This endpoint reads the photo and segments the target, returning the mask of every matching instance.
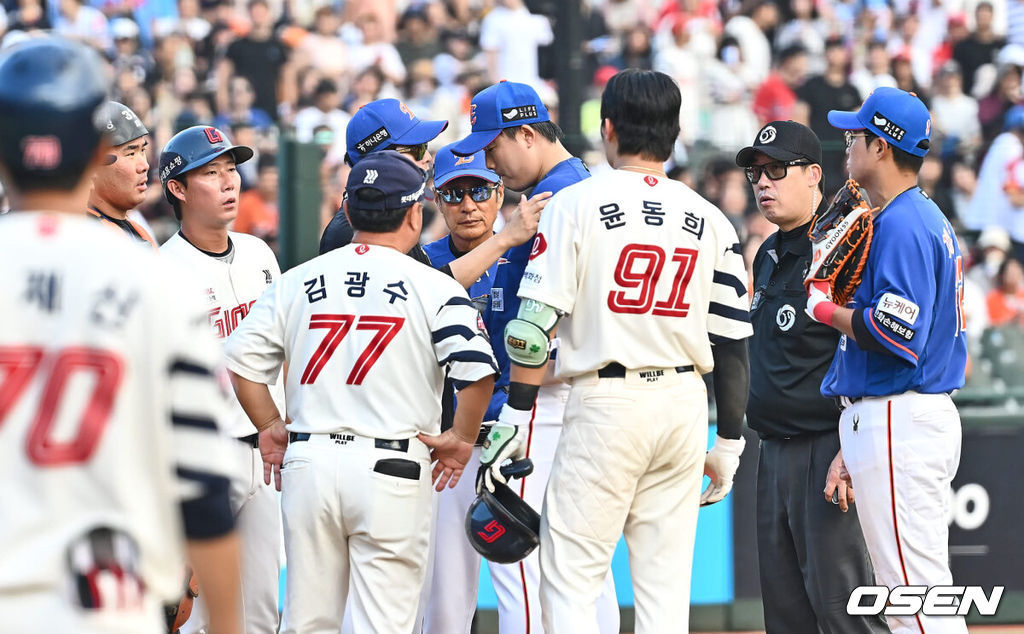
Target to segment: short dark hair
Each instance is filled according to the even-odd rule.
[[[349,220],[352,228],[358,231],[364,231],[376,233],[389,233],[398,229],[404,220],[411,206],[402,208],[386,210],[360,210],[353,203],[353,198],[369,202],[376,202],[383,198],[383,193],[374,189],[364,188],[356,191],[354,195],[349,197],[348,212]]]
[[[648,159],[665,161],[672,155],[673,147],[680,132],[679,118],[681,95],[678,86],[669,76],[657,71],[628,69],[618,73],[609,80],[602,95],[600,114],[602,120],[610,120],[616,132],[619,154],[638,155]]]
[[[893,160],[896,166],[900,171],[909,172],[916,174],[920,171],[924,161],[924,156],[919,157],[911,154],[897,147],[892,142],[887,142],[893,154]],[[880,137],[865,129],[865,143],[869,146],[871,142]]]
[[[55,190],[67,192],[74,190],[80,182],[89,163],[73,164],[65,162],[59,168],[49,171],[39,171],[32,169],[27,169],[22,166],[6,164],[2,167],[10,176],[11,185],[8,190],[16,189],[23,192],[27,192],[47,190]]]
[[[180,223],[182,220],[182,216],[181,203],[180,199],[170,193],[169,198],[176,220]],[[168,183],[172,180],[179,182],[183,189],[187,189],[187,172],[185,172],[172,179],[169,180]]]
[[[550,121],[545,121],[531,124],[527,124],[535,131],[551,143],[564,141],[564,134],[558,125]],[[515,126],[502,129],[502,134],[513,140],[522,126]]]

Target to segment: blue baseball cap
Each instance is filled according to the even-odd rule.
[[[346,155],[353,165],[371,152],[397,145],[417,145],[430,142],[448,127],[448,121],[422,121],[402,102],[396,99],[379,99],[362,106],[351,119],[346,128],[347,150]]]
[[[352,167],[346,184],[347,202],[349,207],[365,211],[381,211],[405,208],[423,199],[426,183],[426,173],[412,162],[394,150],[381,150],[373,153],[365,157]],[[373,191],[367,197],[360,194],[368,190]]]
[[[510,82],[504,80],[481,91],[472,100],[470,118],[473,132],[464,139],[450,146],[455,154],[465,156],[476,154],[492,142],[504,128],[549,121],[550,117],[537,92],[530,86],[526,84]]]
[[[496,183],[500,181],[499,175],[492,170],[487,168],[485,154],[482,150],[474,154],[462,156],[456,154],[452,151],[453,143],[440,149],[434,157],[434,186],[439,189],[448,183],[460,177],[476,177],[491,183]]]
[[[882,87],[874,90],[864,102],[857,112],[831,110],[827,115],[828,121],[833,127],[844,130],[858,130],[865,129],[882,138],[894,146],[912,155],[922,157],[928,152],[931,123],[929,111],[920,99],[914,94],[893,87]]]

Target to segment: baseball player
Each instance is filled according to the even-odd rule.
[[[235,167],[254,156],[251,148],[232,144],[221,130],[197,125],[177,133],[166,145],[160,155],[160,174],[165,196],[173,206],[182,228],[160,248],[160,253],[174,259],[205,301],[210,323],[221,341],[235,329],[261,294],[281,274],[274,254],[262,240],[249,234],[229,232],[227,228],[236,216],[241,177]],[[244,629],[246,633],[275,633],[278,626],[278,594],[280,570],[280,510],[276,491],[264,481],[258,434],[237,401],[231,398],[231,414],[224,429],[237,440],[232,449],[236,469],[231,488],[232,503],[243,551],[242,591]],[[182,629],[182,634],[204,631],[207,625],[203,608],[197,607]],[[284,391],[280,381],[270,388],[278,411],[284,411]],[[205,604],[202,591],[196,604]]]
[[[815,319],[842,332],[834,360],[822,383],[821,394],[839,399],[843,411],[840,422],[841,449],[828,476],[824,495],[829,499],[837,488],[842,499],[851,481],[856,491],[859,518],[878,583],[891,587],[907,585],[951,585],[952,578],[948,564],[948,493],[959,462],[961,438],[960,417],[948,394],[963,385],[966,356],[963,314],[963,261],[954,231],[937,206],[917,187],[917,174],[929,147],[930,113],[917,96],[894,88],[877,88],[856,112],[830,111],[829,123],[846,131],[848,171],[881,209],[874,217],[874,236],[862,280],[849,306],[837,306],[818,285],[810,285],[807,310]],[[888,617],[892,632],[967,632],[962,617]]]
[[[346,133],[348,148],[345,159],[349,165],[354,165],[368,154],[385,149],[395,150],[428,172],[434,160],[426,145],[447,128],[448,121],[420,121],[405,104],[395,99],[380,99],[361,107],[349,122]],[[528,242],[535,233],[540,212],[546,204],[547,195],[522,202],[501,232],[489,237],[470,251],[443,265],[441,270],[454,278],[467,289],[477,282],[509,248]],[[339,210],[323,232],[320,244],[320,255],[351,242],[353,231],[343,210]],[[418,261],[431,266],[430,261],[417,241],[408,254]]]
[[[846,498],[834,500],[841,508],[821,501],[819,488],[840,445],[838,428],[839,410],[833,400],[820,396],[821,381],[833,358],[839,335],[835,330],[811,320],[805,311],[804,277],[813,255],[808,233],[813,215],[825,211],[821,144],[812,129],[792,121],[772,121],[759,130],[753,144],[739,151],[735,163],[744,169],[762,215],[780,228],[760,246],[753,262],[754,292],[750,312],[754,333],[750,341],[751,384],[747,412],[748,424],[760,437],[757,483],[757,546],[766,631],[770,634],[817,631],[840,634],[889,632],[880,616],[848,616],[846,601],[854,587],[873,584],[872,571],[856,513]]]
[[[104,132],[111,147],[100,168],[95,171],[87,211],[89,215],[117,227],[133,239],[150,244],[156,250],[156,244],[145,227],[128,217],[128,213],[144,201],[148,185],[149,164],[147,155],[149,143],[148,129],[131,109],[121,103],[108,101],[103,112]]]
[[[457,282],[403,255],[418,241],[426,173],[393,151],[385,150],[360,160],[349,175],[345,209],[356,232],[353,243],[289,270],[263,294],[227,341],[226,352],[239,399],[249,415],[268,435],[260,437],[264,460],[273,465],[281,488],[288,571],[282,633],[337,632],[348,608],[354,632],[412,633],[425,574],[433,507],[431,487],[456,486],[470,455],[492,392],[497,367],[475,308]],[[452,429],[440,433],[440,397],[446,373],[460,391]],[[289,421],[286,427],[266,388],[287,360]]]
[[[517,190],[532,189],[535,200],[548,193],[554,194],[591,176],[583,162],[571,155],[561,143],[562,132],[550,118],[536,91],[526,84],[502,81],[478,93],[471,103],[472,133],[463,140],[450,146],[454,154],[466,156],[484,150],[488,167],[500,176],[507,187]],[[518,290],[535,242],[528,242],[506,253],[507,264],[497,267],[484,317],[502,373],[497,387],[508,391],[509,407],[519,412],[526,449],[525,456],[534,462],[534,473],[517,484],[518,494],[534,508],[540,508],[560,433],[569,387],[552,375],[545,376],[540,390],[515,390],[516,377],[509,373],[522,371],[510,366],[503,339],[504,328],[516,316],[520,304]],[[510,568],[518,568],[518,574],[511,580],[495,581],[516,599],[510,605],[521,605],[529,632],[544,631],[541,622],[539,592],[540,575],[539,556],[535,553]],[[608,569],[597,605],[599,623],[603,633],[619,632],[619,612],[612,575]],[[509,629],[502,632],[523,631]]]
[[[603,178],[584,180],[557,193],[545,213],[518,291],[523,302],[505,329],[505,346],[514,368],[509,397],[483,451],[484,486],[497,477],[501,462],[524,455],[529,449],[531,410],[521,408],[540,388],[548,360],[549,338],[561,318],[556,374],[572,385],[544,501],[541,525],[541,597],[545,632],[599,632],[596,603],[619,536],[625,531],[636,601],[636,632],[688,632],[690,573],[699,503],[713,503],[728,494],[744,443],[740,434],[748,380],[746,341],[752,332],[747,314],[746,274],[736,233],[722,213],[684,185],[668,178],[661,169],[679,133],[680,92],[669,76],[651,71],[626,70],[615,75],[605,87],[601,107],[605,153],[614,170]],[[706,459],[707,399],[701,373],[715,371],[719,437]],[[713,482],[701,497],[702,472],[711,476]]]
[[[225,396],[215,377],[218,355],[201,307],[154,254],[144,252],[83,215],[94,171],[109,151],[95,121],[107,98],[101,62],[92,50],[63,39],[43,36],[7,49],[0,55],[0,169],[15,212],[0,217],[0,262],[6,278],[0,292],[0,475],[4,478],[0,506],[9,510],[0,524],[0,603],[6,632],[165,633],[163,603],[179,601],[184,537],[192,564],[214,604],[210,619],[218,632],[239,633],[238,552],[228,498],[225,441],[217,431]]]

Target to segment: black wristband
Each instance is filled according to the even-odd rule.
[[[510,407],[517,410],[523,410],[527,411],[532,409],[535,403],[540,386],[517,382],[511,382],[509,386],[509,390],[507,402]]]

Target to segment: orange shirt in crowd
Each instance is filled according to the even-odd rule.
[[[1000,326],[1014,322],[1024,325],[1024,291],[1020,291],[1014,294],[1008,294],[999,289],[994,289],[988,293],[986,298],[991,326]]]
[[[238,214],[234,222],[233,231],[247,233],[263,238],[276,236],[278,232],[279,214],[276,203],[267,203],[255,188],[242,193],[239,199]]]

